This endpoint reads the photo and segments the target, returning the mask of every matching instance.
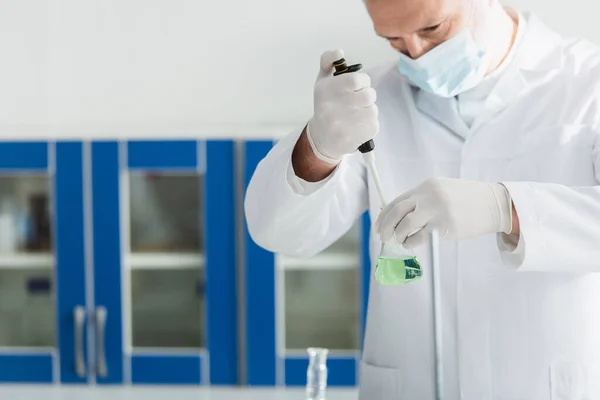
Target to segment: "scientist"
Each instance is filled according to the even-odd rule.
[[[365,0],[376,33],[388,41],[399,54],[399,61],[369,71],[333,76],[331,63],[344,55],[341,50],[323,52],[314,90],[314,114],[307,124],[280,141],[260,163],[247,190],[245,209],[250,236],[261,246],[274,252],[307,257],[319,252],[343,235],[366,209],[374,223],[370,244],[372,260],[376,259],[381,241],[396,240],[413,249],[428,276],[431,272],[431,231],[438,232],[439,242],[441,310],[434,308],[431,278],[399,286],[384,286],[371,279],[367,323],[360,376],[360,400],[434,400],[438,381],[442,400],[600,400],[600,273],[600,216],[600,49],[584,40],[565,40],[531,14],[522,14],[502,6],[497,0]],[[381,212],[379,198],[357,147],[375,137],[376,162],[390,202]]]

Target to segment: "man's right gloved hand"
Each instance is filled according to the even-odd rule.
[[[315,154],[319,159],[332,164],[336,164],[347,154],[355,152],[360,145],[375,137],[379,131],[378,112],[376,104],[376,92],[371,86],[371,81],[368,75],[361,71],[333,76],[334,69],[333,63],[345,56],[342,50],[325,51],[321,57],[320,71],[314,87],[314,114],[306,128],[307,137]]]

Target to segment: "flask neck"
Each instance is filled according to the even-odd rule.
[[[392,239],[384,243],[382,243],[379,258],[410,258],[414,257],[413,251],[405,247],[396,241],[394,237]]]

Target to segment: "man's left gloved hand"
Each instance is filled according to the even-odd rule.
[[[395,235],[397,241],[408,247],[413,247],[422,243],[426,240],[428,233],[436,229],[442,238],[465,239],[498,232],[510,233],[512,228],[512,203],[507,189],[502,184],[443,178],[435,178],[426,181],[417,187],[401,195],[383,209],[375,223],[376,232],[379,233],[382,241],[387,241]]]

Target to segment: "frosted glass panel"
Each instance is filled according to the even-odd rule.
[[[332,271],[304,270],[285,271],[285,315],[286,349],[303,349],[314,346],[335,349],[351,350],[358,349],[358,337],[359,327],[357,275],[356,269]]]
[[[52,270],[48,268],[32,269],[5,268],[0,270],[0,347],[10,347],[14,346],[23,347],[55,347],[55,303]]]
[[[130,213],[130,239],[132,252],[201,252],[203,248],[202,217],[203,203],[201,193],[201,188],[203,184],[203,176],[192,174],[163,174],[131,173],[129,177]]]
[[[166,265],[165,268],[154,270],[133,270],[131,278],[132,308],[132,342],[134,347],[174,347],[199,348],[204,346],[205,339],[204,330],[205,300],[204,271],[198,267],[194,269],[170,270]]]
[[[52,238],[51,204],[49,178],[44,176],[17,175],[19,176],[0,176],[0,255],[24,252],[49,252],[53,249]]]
[[[286,349],[304,349],[308,347],[326,347],[331,349],[348,350],[358,349],[359,318],[360,302],[358,288],[358,279],[360,260],[360,230],[361,224],[359,219],[349,231],[329,247],[316,256],[306,259],[291,257],[282,257],[280,261],[284,276],[285,320]]]

